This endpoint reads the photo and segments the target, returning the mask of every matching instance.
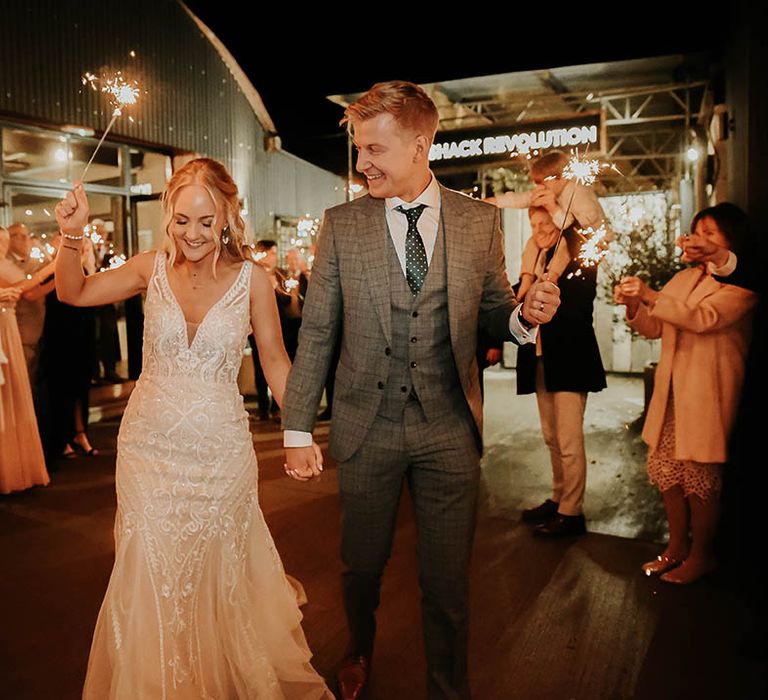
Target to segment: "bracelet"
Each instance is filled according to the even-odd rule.
[[[63,238],[70,240],[81,240],[84,238],[84,234],[80,234],[79,236],[75,236],[67,234],[62,231],[61,230],[61,234]]]

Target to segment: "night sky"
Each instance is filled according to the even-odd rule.
[[[548,12],[540,2],[536,12],[520,10],[518,4],[504,14],[490,7],[482,12],[467,4],[467,16],[451,13],[428,17],[409,16],[406,24],[392,14],[404,3],[343,6],[339,3],[313,17],[291,6],[287,11],[268,6],[256,20],[245,19],[232,0],[189,0],[186,4],[206,23],[229,49],[261,95],[287,151],[341,174],[346,170],[346,142],[338,123],[343,110],[326,99],[326,95],[363,91],[379,80],[406,79],[420,84],[491,74],[695,51],[712,51],[716,56],[722,47],[713,36],[710,17],[662,18],[658,7],[606,8],[574,4],[569,12]],[[599,18],[584,19],[578,28],[571,20],[578,7],[586,7]],[[552,23],[554,13],[554,26],[542,28],[542,21]],[[628,18],[627,11],[639,14]]]

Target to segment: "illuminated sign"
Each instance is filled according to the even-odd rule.
[[[603,131],[601,113],[592,113],[561,120],[545,122],[519,124],[514,126],[446,132],[438,135],[430,150],[429,159],[432,163],[451,161],[468,162],[490,162],[518,155],[526,155],[550,149],[568,150],[574,147],[598,146],[594,150],[602,150],[601,145]]]

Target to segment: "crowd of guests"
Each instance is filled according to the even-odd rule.
[[[756,276],[751,273],[756,246],[746,214],[733,204],[722,203],[698,212],[691,223],[690,233],[676,241],[689,267],[678,273],[658,292],[638,277],[623,277],[614,289],[614,302],[626,306],[626,321],[633,330],[649,339],[661,338],[661,356],[655,373],[654,388],[642,435],[648,446],[647,472],[650,479],[661,492],[668,518],[669,542],[659,557],[642,565],[643,573],[673,584],[690,584],[716,568],[715,541],[720,518],[723,472],[729,457],[729,440],[738,411],[752,333],[753,314],[758,301]],[[587,472],[582,422],[588,393],[599,391],[607,385],[593,328],[597,267],[579,267],[580,229],[595,228],[608,222],[592,189],[561,177],[568,157],[555,151],[540,158],[532,167],[533,191],[507,194],[487,200],[501,207],[528,208],[532,235],[523,252],[518,297],[523,298],[532,281],[543,277],[557,282],[561,292],[561,306],[551,323],[541,326],[535,344],[518,349],[517,393],[536,393],[543,439],[549,450],[553,479],[552,496],[539,505],[523,510],[522,520],[533,525],[535,535],[555,537],[586,533],[583,505]]]
[[[102,355],[95,331],[100,312],[105,314],[116,322],[114,305],[106,311],[78,308],[59,302],[54,289],[55,256],[59,243],[58,238],[36,244],[25,224],[15,223],[7,228],[0,227],[0,493],[6,494],[49,483],[49,471],[55,470],[62,460],[81,454],[91,456],[98,454],[87,435],[90,387],[98,381],[100,367],[107,367],[107,378],[119,379],[114,367],[99,361]],[[105,261],[105,253],[96,249],[91,239],[87,238],[80,261],[86,274],[94,274]]]
[[[646,338],[661,338],[661,353],[642,437],[649,447],[648,476],[661,492],[669,524],[669,543],[657,559],[643,564],[642,571],[673,583],[690,583],[715,568],[714,541],[720,515],[719,501],[731,432],[737,413],[751,335],[752,317],[758,298],[749,271],[750,229],[745,213],[726,202],[697,213],[691,225],[691,234],[677,241],[689,265],[658,292],[636,276],[622,279],[614,289],[614,302],[625,306],[628,326]],[[517,392],[536,394],[543,440],[549,450],[552,473],[552,495],[521,514],[537,536],[553,537],[586,533],[583,509],[587,475],[583,422],[588,394],[607,386],[593,325],[593,308],[597,287],[597,267],[580,268],[577,258],[583,229],[608,223],[593,189],[562,178],[567,156],[555,151],[534,161],[531,173],[535,188],[526,193],[508,193],[486,200],[501,207],[527,208],[532,234],[523,251],[517,294],[521,300],[534,280],[546,278],[559,284],[562,304],[552,322],[540,327],[535,344],[519,348],[517,366]],[[46,464],[78,453],[96,455],[87,433],[90,386],[98,381],[122,381],[115,369],[119,353],[114,305],[87,310],[60,303],[53,292],[54,263],[49,255],[32,256],[32,239],[25,225],[14,224],[0,234],[0,494],[49,483]],[[267,270],[277,299],[284,344],[291,361],[295,356],[310,268],[298,249],[287,250],[284,267],[279,267],[277,242],[264,238],[256,243],[254,259]],[[251,337],[259,420],[280,420],[278,406],[270,397],[255,342]],[[84,245],[81,262],[86,275],[109,263],[101,234]],[[501,350],[479,341],[478,366],[482,368],[501,361]],[[327,409],[320,418],[331,417],[333,370],[327,384]]]

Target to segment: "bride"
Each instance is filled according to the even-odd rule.
[[[146,291],[143,369],[126,409],[118,436],[116,478],[117,499],[115,564],[94,633],[83,697],[155,700],[285,698],[306,700],[333,697],[309,661],[311,656],[300,625],[299,593],[288,581],[257,501],[257,466],[246,414],[236,381],[246,340],[252,327],[268,384],[280,404],[290,363],[283,346],[273,290],[266,273],[248,259],[236,185],[222,164],[202,157],[188,163],[171,178],[163,195],[165,239],[161,251],[139,254],[119,268],[85,278],[80,263],[80,249],[89,212],[87,197],[80,183],[55,208],[63,239],[56,263],[56,290],[62,302],[82,306],[109,304]],[[309,480],[323,469],[318,446],[314,467],[288,473],[297,480]]]

